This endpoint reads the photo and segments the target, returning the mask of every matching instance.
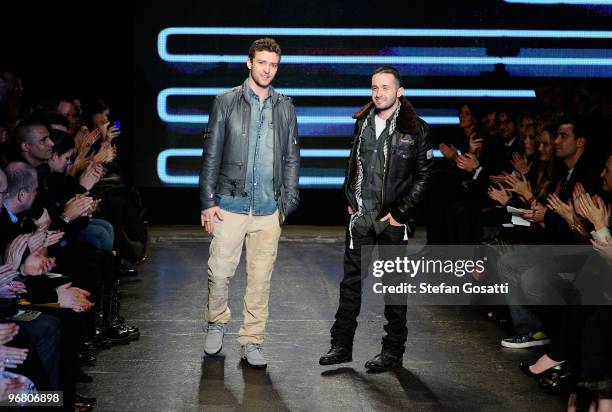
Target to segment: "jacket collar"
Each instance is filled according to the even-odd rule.
[[[408,99],[403,96],[399,98],[401,105],[396,125],[396,130],[402,133],[413,134],[417,132],[417,116],[414,108]],[[354,119],[361,120],[367,117],[374,105],[375,104],[371,101],[356,112],[353,116]]]
[[[250,102],[250,97],[248,91],[249,86],[248,85],[248,77],[243,83],[241,87],[242,96],[246,102]],[[271,86],[269,88],[271,95],[271,103],[273,107],[277,102],[279,98],[280,94]]]

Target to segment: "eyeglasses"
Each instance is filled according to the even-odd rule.
[[[5,196],[7,196],[9,193],[8,189],[5,191],[0,191],[0,195]]]

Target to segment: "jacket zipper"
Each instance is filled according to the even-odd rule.
[[[384,195],[387,177],[387,163],[388,163],[391,156],[391,150],[393,138],[392,135],[388,136],[389,142],[390,143],[387,149],[387,154],[383,167],[383,181],[381,197],[381,209],[382,207],[383,209],[385,200]]]

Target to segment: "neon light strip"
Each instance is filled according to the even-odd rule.
[[[176,149],[166,149],[159,154],[157,160],[157,172],[160,179],[163,183],[170,184],[195,185],[199,184],[199,176],[195,175],[169,175],[167,168],[167,162],[170,157],[202,157],[202,149],[190,148]],[[350,151],[346,149],[301,149],[300,153],[301,157],[308,158],[348,158]],[[300,176],[299,180],[299,184],[305,186],[313,185],[332,186],[341,186],[345,177],[333,176]],[[434,150],[434,157],[442,157],[440,150]]]
[[[504,0],[505,2],[510,3],[520,4],[541,5],[555,5],[559,4],[574,5],[612,5],[612,1],[608,0]]]
[[[167,113],[166,108],[158,106],[158,112],[161,120],[170,123],[193,123],[204,124],[208,123],[209,117],[208,115],[191,115],[171,114]],[[356,121],[349,116],[298,116],[298,124],[354,124]],[[421,118],[426,122],[433,125],[453,125],[458,124],[458,116],[422,116]]]
[[[471,97],[480,98],[535,98],[535,90],[513,90],[491,89],[406,89],[404,95],[411,97],[456,97],[467,98]],[[367,97],[371,96],[371,89],[365,88],[278,88],[277,91],[283,94],[291,96],[337,97]],[[169,96],[215,96],[231,89],[231,87],[201,88],[182,88],[181,87],[163,89],[158,96],[158,101],[161,99],[165,101]]]
[[[165,52],[166,48],[167,38],[172,35],[219,35],[250,36],[255,35],[278,36],[326,36],[349,37],[353,36],[366,37],[455,37],[464,38],[481,37],[498,38],[502,37],[517,38],[604,39],[612,39],[612,31],[576,30],[535,30],[491,29],[399,29],[391,28],[289,28],[267,27],[170,27],[161,31],[158,36],[158,49]],[[611,4],[611,1],[598,0],[584,1],[574,0],[578,4]],[[539,0],[533,0],[532,3]]]
[[[612,66],[612,59],[608,58],[546,57],[510,57],[486,56],[380,56],[312,55],[289,55],[283,57],[283,64],[342,64],[413,65],[435,64],[444,65],[494,65],[498,64],[511,65],[563,66]],[[208,64],[223,63],[244,64],[247,57],[242,55],[176,55],[160,52],[160,56],[164,61],[173,62]]]
[[[350,149],[300,149],[300,157],[305,158],[348,158],[350,153]]]

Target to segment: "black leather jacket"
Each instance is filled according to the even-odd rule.
[[[204,141],[203,152],[203,161],[199,180],[201,208],[206,209],[216,205],[215,194],[242,196],[244,192],[248,160],[250,109],[245,83],[215,97],[209,120],[209,128],[210,132]],[[297,123],[294,107],[290,98],[274,91],[272,95],[272,119],[274,144],[273,187],[279,210],[280,223],[297,208],[299,201],[298,187],[300,154]]]
[[[417,207],[423,202],[425,193],[428,188],[433,166],[433,151],[427,123],[418,117],[412,105],[405,97],[400,97],[401,106],[394,133],[388,137],[389,141],[382,193],[382,207],[379,215],[380,219],[389,212],[398,223],[406,223],[414,218],[414,213]],[[357,120],[355,127],[354,139],[345,177],[344,188],[347,200],[353,211],[358,209],[355,193],[357,171],[356,152],[357,142],[363,123],[373,106],[371,101],[352,116]]]

